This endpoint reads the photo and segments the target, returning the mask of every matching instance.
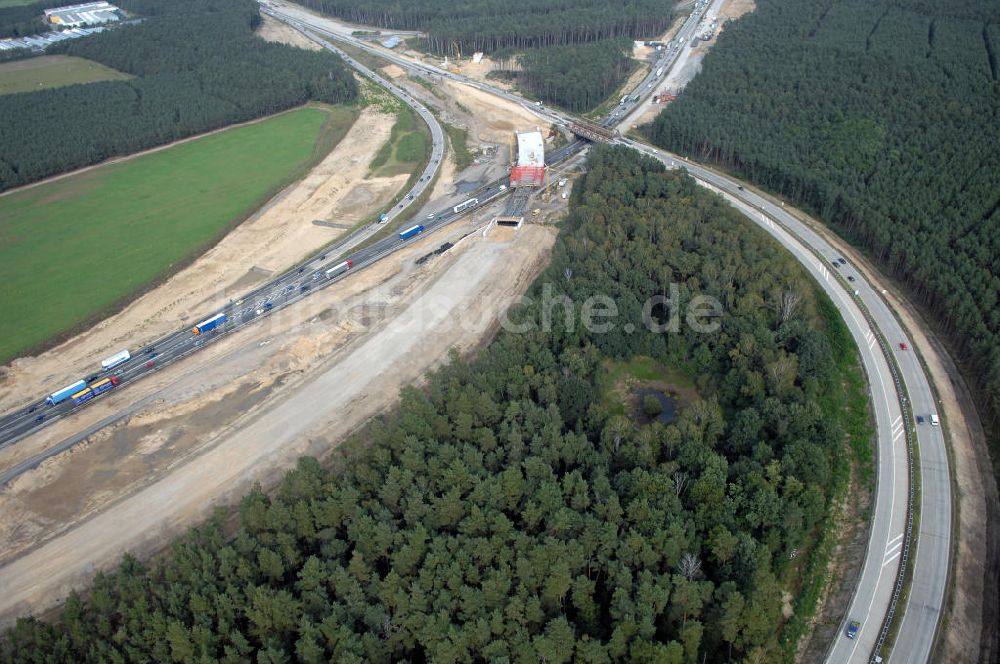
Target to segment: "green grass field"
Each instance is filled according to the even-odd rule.
[[[468,138],[468,131],[446,123],[441,123],[443,128],[449,139],[453,152],[456,164],[456,170],[460,171],[472,164],[474,160],[474,156],[470,151],[467,144]]]
[[[392,128],[389,141],[383,145],[370,164],[373,177],[390,177],[395,175],[414,172],[422,161],[426,160],[430,145],[430,131],[410,107],[402,107],[397,113],[397,118]]]
[[[73,84],[112,80],[121,80],[131,78],[131,76],[87,59],[68,56],[42,56],[0,64],[0,94],[8,94],[60,87]]]
[[[694,381],[681,370],[665,366],[652,358],[644,356],[636,356],[626,361],[616,361],[606,360],[598,377],[598,383],[601,394],[602,403],[611,415],[626,415],[626,410],[624,386],[626,382],[658,385],[659,387],[670,386],[677,396],[679,407],[685,407],[699,398]]]
[[[121,304],[198,256],[283,186],[299,177],[338,143],[356,119],[359,108],[308,107],[253,124],[235,128],[120,163],[95,168],[90,171],[0,197],[0,329],[0,364],[45,346],[105,316]]]

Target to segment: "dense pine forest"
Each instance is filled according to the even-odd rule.
[[[167,555],[147,567],[132,558],[97,580],[85,597],[71,596],[56,624],[24,618],[0,646],[2,661],[455,662],[483,661],[692,663],[779,660],[783,589],[799,595],[795,582],[826,515],[832,488],[844,472],[840,369],[853,358],[843,325],[790,256],[691,179],[622,148],[597,147],[547,269],[509,318],[529,332],[502,332],[471,364],[457,358],[430,378],[427,390],[405,389],[397,414],[375,422],[342,449],[332,472],[305,458],[272,498],[257,489],[243,500],[235,532],[227,532],[221,515],[175,543]],[[615,413],[605,378],[609,362],[645,356],[692,377],[698,393],[670,425]],[[676,332],[651,332],[643,322],[643,302],[672,292],[675,283],[682,314],[697,295],[710,295],[723,304],[719,330],[698,332],[683,322]],[[545,292],[579,305],[595,294],[612,297],[620,312],[610,332],[591,331],[557,307],[550,330],[543,328]],[[651,309],[656,322],[669,320],[667,310]]]
[[[341,59],[330,53],[308,51],[261,40],[252,33],[261,18],[252,0],[216,0],[209,4],[195,0],[125,0],[120,6],[148,18],[138,25],[122,26],[91,37],[63,42],[50,48],[48,52],[82,56],[136,76],[133,80],[93,83],[0,97],[0,190],[36,181],[41,178],[223,126],[268,115],[312,100],[333,103],[348,102],[356,97],[356,83]]]
[[[596,42],[564,46],[530,49],[514,56],[519,65],[512,74],[521,88],[544,100],[575,112],[589,111],[600,104],[617,90],[632,69],[634,62],[630,57],[632,42],[626,39],[614,39]]]
[[[521,51],[518,81],[525,89],[547,101],[576,112],[593,109],[622,84],[630,69],[630,39],[635,38],[652,38],[664,32],[673,20],[672,4],[651,0],[540,0],[530,3],[514,3],[492,0],[458,4],[442,0],[421,0],[402,4],[391,0],[303,0],[300,4],[354,22],[381,27],[426,31],[426,48],[435,54],[453,56],[480,51],[505,57]]]
[[[491,52],[503,49],[519,49],[576,44],[625,37],[652,36],[665,31],[672,18],[671,4],[652,0],[542,0],[530,3],[513,3],[502,0],[479,0],[475,2],[454,3],[447,0],[419,0],[403,3],[392,0],[304,0],[299,4],[357,23],[387,28],[426,31],[429,48],[435,53],[454,56],[475,51]]]
[[[1000,4],[992,0],[850,0],[831,4],[828,0],[759,0],[757,10],[726,30],[704,62],[703,71],[653,125],[650,134],[658,144],[721,164],[813,210],[873,256],[881,267],[908,287],[914,299],[926,307],[952,345],[979,396],[988,431],[1000,423],[1000,64]]]

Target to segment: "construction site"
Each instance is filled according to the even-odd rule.
[[[423,221],[430,229],[384,260],[356,272],[335,288],[326,289],[102,399],[0,451],[0,472],[11,476],[0,488],[0,587],[5,587],[0,623],[27,611],[46,611],[128,551],[146,557],[219,505],[230,505],[258,482],[268,487],[303,454],[327,459],[342,441],[371,418],[392,408],[402,387],[421,383],[428,372],[447,360],[450,349],[469,354],[490,340],[506,307],[515,302],[547,264],[558,221],[566,216],[573,179],[586,155],[575,137],[606,143],[616,139],[616,130],[580,118],[569,126],[550,125],[522,105],[450,79],[428,81],[400,64],[379,64],[379,72],[451,128],[449,143],[461,134],[473,158],[460,166],[455,149],[447,150],[427,191],[407,212],[405,224]],[[0,408],[20,408],[23,393],[40,393],[85,374],[87,362],[125,347],[145,348],[202,309],[236,302],[270,275],[292,270],[303,254],[320,253],[340,240],[373,209],[398,206],[410,174],[377,175],[369,165],[391,137],[394,117],[373,106],[364,111],[343,142],[302,179],[288,186],[205,255],[113,316],[50,351],[11,363],[0,380]],[[261,37],[312,48],[302,33],[265,17]],[[477,197],[486,201],[450,224],[433,229],[429,219]],[[24,463],[68,442],[73,443],[27,468]],[[350,35],[354,28],[329,24],[331,29]],[[474,58],[471,67],[488,67],[483,58]],[[561,159],[575,143],[573,159]]]

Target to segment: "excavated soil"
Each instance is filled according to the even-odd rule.
[[[0,575],[0,616],[5,623],[25,611],[39,612],[64,599],[70,588],[84,586],[96,570],[111,567],[126,550],[146,555],[165,546],[169,537],[205,517],[214,505],[236,500],[256,481],[271,483],[302,454],[325,456],[342,439],[372,416],[391,407],[401,386],[420,381],[427,371],[446,359],[448,348],[473,349],[490,335],[501,310],[520,296],[544,265],[556,233],[552,228],[525,226],[511,242],[486,241],[476,229],[460,222],[310,298],[167,369],[69,420],[52,426],[48,436],[66,435],[114,410],[133,410],[130,416],[0,489],[0,540],[6,544]],[[449,240],[453,248],[417,267],[415,261]]]
[[[322,50],[321,46],[304,36],[303,34],[287,25],[263,13],[261,17],[263,20],[261,25],[257,31],[258,36],[267,41],[282,43],[310,50]]]

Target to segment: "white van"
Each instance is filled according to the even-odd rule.
[[[931,414],[930,417],[930,421],[933,426],[938,426],[939,424],[939,419],[937,415],[938,414]]]

